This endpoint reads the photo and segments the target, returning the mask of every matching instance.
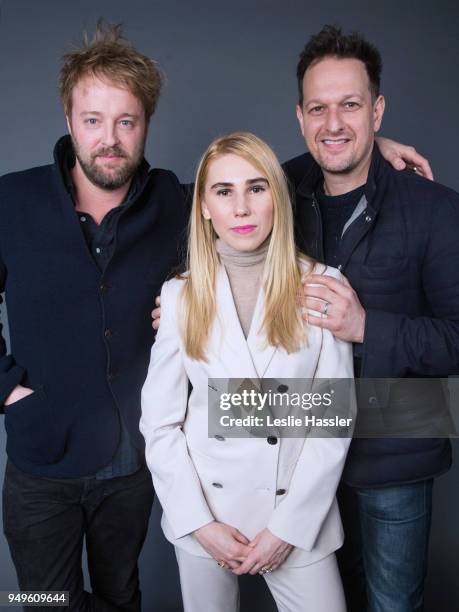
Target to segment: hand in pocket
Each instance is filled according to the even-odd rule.
[[[35,392],[31,388],[25,387],[21,385],[17,385],[5,400],[4,405],[7,407],[12,405],[18,401]]]

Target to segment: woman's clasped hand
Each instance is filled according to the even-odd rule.
[[[266,527],[250,542],[240,531],[233,527],[217,521],[214,521],[194,532],[195,537],[201,545],[218,563],[222,568],[232,570],[235,575],[263,573],[268,573],[278,568],[288,556],[293,548],[293,546],[274,535]]]

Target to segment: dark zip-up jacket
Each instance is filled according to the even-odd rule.
[[[56,145],[54,164],[7,175],[0,179],[0,291],[5,291],[11,342],[11,354],[7,354],[5,341],[0,337],[0,404],[17,383],[33,388],[34,393],[4,409],[8,456],[17,467],[28,473],[48,477],[77,477],[92,474],[111,460],[120,438],[119,409],[133,444],[143,452],[144,442],[139,430],[141,388],[145,379],[154,335],[150,314],[163,282],[180,260],[183,252],[188,214],[183,190],[174,174],[165,170],[150,170],[136,193],[135,200],[121,212],[116,231],[116,243],[113,255],[102,274],[89,251],[70,195],[65,186],[60,166],[63,140]]]
[[[364,343],[354,347],[360,376],[366,378],[443,377],[459,374],[459,196],[453,190],[420,177],[409,171],[397,172],[384,160],[375,145],[365,192],[366,206],[342,236],[339,249],[339,268],[348,278],[366,311]],[[442,439],[356,439],[352,443],[343,477],[346,483],[356,486],[381,486],[420,480],[442,473],[451,466],[451,451],[449,441]],[[309,255],[323,262],[321,214],[313,193],[323,176],[319,166],[312,161],[309,155],[302,155],[286,163],[284,167],[295,192],[295,221],[298,246]],[[385,402],[378,396],[366,398],[376,411]],[[427,398],[429,402],[444,401],[440,384],[437,394]]]

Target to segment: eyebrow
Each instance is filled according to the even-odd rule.
[[[263,177],[257,177],[255,178],[246,180],[245,182],[247,185],[251,185],[255,183],[263,182],[267,184],[269,184],[267,179]],[[211,186],[211,189],[230,187],[234,186],[234,183],[228,182],[217,182]]]
[[[91,115],[102,116],[103,113],[102,113],[98,111],[82,111],[79,116]],[[128,113],[124,113],[118,116],[118,118],[128,117],[130,118],[137,119],[140,115]]]
[[[356,98],[363,99],[362,95],[358,93],[351,93],[345,95],[341,97],[341,102],[345,100],[347,100],[351,98]],[[305,101],[305,106],[311,104],[324,104],[324,102],[320,99],[313,99]]]

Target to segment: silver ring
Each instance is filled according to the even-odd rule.
[[[325,303],[322,313],[324,314],[322,315],[327,315],[329,306],[330,306],[330,303],[329,302],[325,302]]]
[[[222,568],[226,568],[226,563],[223,561],[219,561],[218,560],[217,565]]]
[[[418,172],[419,168],[417,166],[413,166],[413,168],[412,168],[415,173]]]
[[[263,575],[264,574],[273,572],[271,568],[263,567],[262,567],[259,573]]]

